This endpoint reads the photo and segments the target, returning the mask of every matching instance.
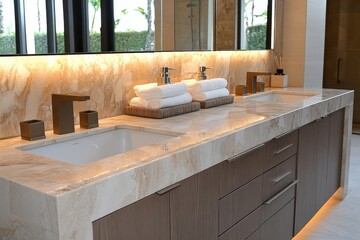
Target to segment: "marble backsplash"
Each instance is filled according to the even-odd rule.
[[[44,121],[46,130],[52,129],[51,93],[78,93],[90,96],[90,100],[85,102],[74,102],[75,122],[80,121],[77,112],[90,109],[98,111],[100,118],[104,118],[123,114],[123,108],[135,94],[133,90],[134,85],[157,81],[162,66],[174,67],[176,71],[171,71],[170,75],[173,82],[191,78],[197,70],[199,65],[205,65],[214,69],[207,71],[208,77],[223,77],[229,81],[228,89],[233,93],[235,85],[245,84],[246,71],[270,71],[274,69],[272,51],[228,51],[218,52],[182,52],[148,53],[108,54],[63,55],[0,57],[0,139],[16,136],[20,135],[20,122],[25,120],[40,119]]]

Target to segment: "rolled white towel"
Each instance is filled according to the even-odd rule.
[[[221,78],[212,78],[214,79],[210,79],[198,81],[193,79],[189,80],[185,80],[181,81],[183,82],[187,85],[188,89],[189,92],[192,93],[204,92],[213,90],[225,88],[227,86],[227,82],[225,79]]]
[[[228,96],[229,94],[229,93],[228,89],[224,88],[220,89],[212,90],[210,91],[200,92],[192,94],[193,100],[199,101],[203,101],[216,98]]]
[[[130,106],[143,107],[143,108],[154,109],[158,109],[168,107],[175,106],[192,102],[192,96],[188,93],[184,93],[184,94],[173,97],[158,99],[145,99],[138,97],[136,97],[130,100]]]
[[[137,96],[143,99],[160,99],[172,97],[181,95],[187,92],[187,88],[186,84],[182,83],[173,83],[175,84],[171,84],[163,85],[159,86],[151,84],[145,84],[146,86],[142,85],[138,85],[134,87],[135,92]]]

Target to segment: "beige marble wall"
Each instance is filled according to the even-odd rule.
[[[208,77],[223,77],[229,80],[229,89],[232,93],[236,84],[245,84],[246,71],[269,71],[274,69],[272,58],[272,51],[225,51],[223,52],[180,52],[158,53],[104,54],[68,55],[9,57],[0,57],[0,139],[21,135],[19,124],[23,120],[36,119],[44,120],[46,129],[52,129],[51,93],[69,93],[73,92],[90,95],[90,100],[86,102],[74,102],[75,122],[78,123],[78,112],[87,109],[99,111],[99,119],[123,114],[123,108],[135,94],[132,87],[137,84],[155,82],[160,72],[161,67],[166,66],[177,68],[171,74],[173,82],[191,78],[200,64],[215,68],[207,71]]]

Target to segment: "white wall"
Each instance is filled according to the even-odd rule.
[[[297,87],[316,88],[322,88],[323,72],[323,66],[325,30],[326,10],[326,0],[284,0],[284,12],[283,35],[283,46],[282,50],[284,71],[289,75],[289,86]]]

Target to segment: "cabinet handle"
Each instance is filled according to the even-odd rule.
[[[290,172],[287,172],[283,174],[272,180],[273,182],[278,183],[279,182],[286,177],[292,173],[292,171],[288,171]]]
[[[298,183],[298,180],[296,180],[294,181],[278,193],[271,198],[265,202],[265,205],[269,205],[283,194]]]
[[[273,153],[274,155],[275,156],[279,154],[292,147],[293,145],[294,144],[290,144],[277,151]]]
[[[175,183],[177,184],[174,184],[161,190],[157,192],[158,195],[162,195],[176,188],[181,186],[181,184],[179,183]]]
[[[340,76],[340,71],[342,59],[340,58],[338,58],[337,65],[337,83],[341,83]]]
[[[264,146],[266,144],[262,144],[258,145],[242,153],[228,159],[226,161],[230,162],[234,162],[236,160],[240,157],[245,155],[250,152],[258,149]]]

